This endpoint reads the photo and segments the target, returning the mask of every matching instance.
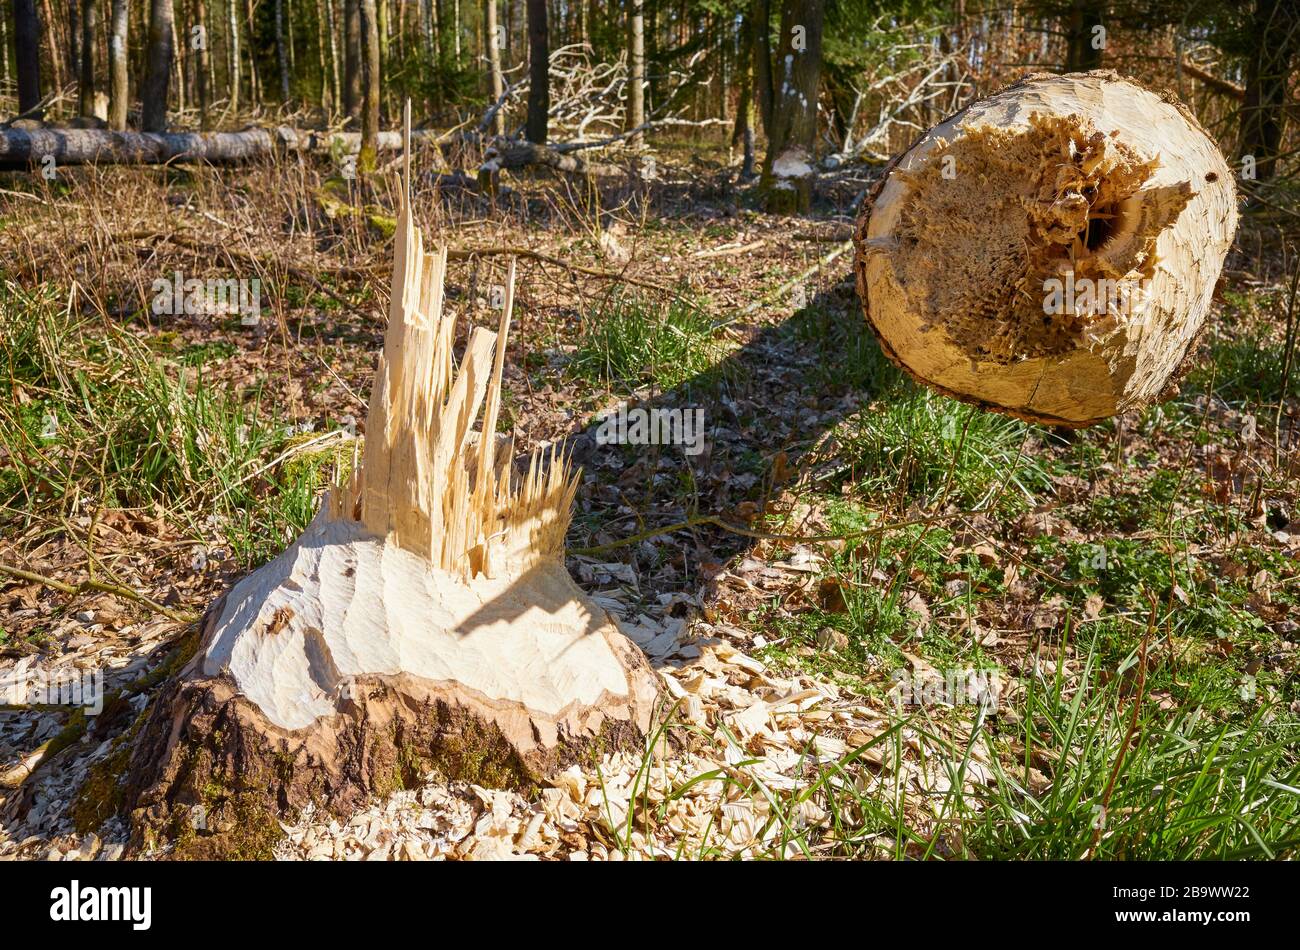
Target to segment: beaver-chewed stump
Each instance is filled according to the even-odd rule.
[[[425,254],[407,199],[400,216],[388,330],[373,391],[363,454],[332,487],[314,521],[288,550],[235,585],[206,615],[195,655],[158,696],[119,755],[120,804],[131,816],[134,846],[182,856],[259,856],[279,835],[278,821],[311,804],[339,815],[370,797],[416,782],[428,771],[497,787],[523,787],[584,756],[643,743],[658,703],[657,679],[641,653],[574,583],[563,564],[563,542],[577,480],[561,453],[534,454],[525,471],[512,472],[510,440],[480,436],[497,428],[506,335],[513,301],[513,265],[499,332],[473,328],[458,369],[453,364],[454,319],[442,308],[446,250]]]
[[[1158,399],[1190,350],[1206,315],[1238,218],[1233,175],[1215,144],[1183,105],[1106,71],[1082,74],[1030,76],[939,123],[892,163],[865,203],[856,228],[855,275],[867,316],[887,356],[916,379],[948,395],[1033,421],[1080,428]]]

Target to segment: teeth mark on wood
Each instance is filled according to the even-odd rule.
[[[855,270],[868,318],[887,355],[916,378],[949,395],[1037,422],[1084,426],[1158,399],[1186,356],[1208,310],[1210,298],[1237,225],[1236,197],[1229,168],[1211,139],[1182,105],[1107,71],[1081,74],[1031,76],[971,106],[932,129],[892,164],[867,201],[858,223]]]

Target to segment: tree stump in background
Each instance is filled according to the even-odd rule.
[[[888,357],[913,377],[947,395],[1036,422],[1081,428],[1156,400],[1187,355],[1205,319],[1238,219],[1234,176],[1215,144],[1183,105],[1106,71],[1067,75],[1033,75],[973,104],[935,127],[893,161],[866,201],[856,228],[855,274],[867,317]]]

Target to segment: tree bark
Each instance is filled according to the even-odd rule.
[[[361,133],[325,133],[284,127],[248,129],[238,132],[176,133],[125,132],[95,129],[66,129],[0,130],[0,168],[11,169],[38,166],[43,155],[54,155],[59,166],[80,164],[237,163],[265,157],[278,152],[328,153],[340,148],[346,153],[358,152],[361,142]],[[378,151],[391,151],[403,148],[402,132],[386,131],[376,134],[375,146]],[[415,132],[412,140],[438,144],[448,139],[433,132]]]
[[[752,62],[754,94],[758,113],[765,136],[771,135],[774,96],[770,42],[770,0],[752,0],[749,18],[751,33]]]
[[[174,14],[172,0],[151,0],[146,75],[142,90],[142,129],[147,132],[161,132],[166,129],[168,95],[172,63],[174,55],[173,40]]]
[[[229,85],[228,94],[230,112],[237,112],[240,100],[241,74],[241,54],[239,38],[239,30],[236,0],[226,0],[228,20],[228,63]]]
[[[345,79],[343,101],[343,111],[350,119],[358,117],[361,106],[361,60],[362,54],[359,0],[344,0],[344,33]]]
[[[359,8],[361,37],[363,42],[362,71],[362,85],[361,144],[358,157],[358,169],[364,172],[373,171],[376,166],[376,147],[375,142],[379,129],[380,95],[380,55],[376,0],[360,0]]]
[[[200,114],[200,127],[206,131],[210,125],[209,111],[211,93],[210,80],[211,71],[210,40],[207,23],[205,0],[195,0],[194,8],[195,24],[200,30],[196,39],[198,43],[196,79],[198,106]]]
[[[40,118],[40,113],[35,111],[41,102],[40,63],[40,22],[36,13],[35,0],[14,0],[14,29],[19,113],[30,114],[32,118]]]
[[[1273,179],[1284,139],[1286,116],[1287,85],[1292,74],[1293,62],[1300,47],[1300,14],[1293,5],[1282,0],[1255,0],[1251,23],[1251,34],[1257,45],[1248,55],[1246,83],[1240,116],[1238,158],[1244,160],[1247,155],[1252,157],[1257,180]]]
[[[50,72],[54,90],[62,92],[64,84],[64,76],[65,58],[61,54],[66,48],[62,42],[62,30],[55,19],[51,5],[49,0],[42,0],[44,32],[48,40],[50,48]],[[38,30],[37,35],[39,38],[42,32]]]
[[[530,81],[527,110],[526,127],[527,140],[535,144],[545,144],[548,136],[548,117],[550,105],[549,86],[549,37],[546,0],[527,0],[527,14],[529,45],[529,69]]]
[[[755,117],[754,96],[753,20],[749,14],[742,14],[740,28],[742,36],[738,63],[740,88],[738,107],[732,138],[733,147],[738,141],[742,143],[743,153],[741,176],[746,180],[754,176],[755,142],[754,121]]]
[[[127,118],[130,104],[128,60],[129,0],[112,0],[110,32],[108,52],[110,93],[109,125],[110,129],[123,130],[127,127]]]
[[[285,39],[284,8],[284,0],[274,0],[274,19],[275,37],[281,92],[281,101],[287,104],[290,98],[290,79],[287,47]]]
[[[499,101],[504,92],[504,84],[501,66],[501,47],[497,18],[497,0],[484,0],[484,27],[485,43],[489,65],[489,78],[492,103]],[[493,119],[494,133],[498,136],[505,135],[505,120],[504,109],[498,109]]]
[[[96,113],[96,45],[98,24],[96,0],[82,0],[83,4],[81,20],[82,35],[81,50],[81,75],[79,87],[79,111],[82,116],[91,117],[98,117]]]
[[[67,50],[69,75],[79,80],[82,74],[81,48],[84,34],[81,18],[82,9],[84,5],[83,0],[67,0],[68,14],[67,24],[68,30],[68,43]]]
[[[645,70],[644,20],[643,9],[643,0],[629,0],[628,5],[629,28],[628,32],[629,38],[628,46],[629,66],[628,111],[627,125],[628,129],[637,129],[645,123],[645,102],[644,98]],[[630,144],[636,145],[640,143],[640,133],[630,138]]]
[[[804,213],[810,209],[813,177],[814,145],[817,128],[817,105],[820,82],[823,0],[785,0],[781,17],[780,87],[774,91],[773,108],[760,188],[768,211],[782,213]]]

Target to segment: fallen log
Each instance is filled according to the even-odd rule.
[[[86,128],[11,128],[0,131],[0,167],[9,169],[39,166],[51,156],[57,166],[88,164],[239,163],[279,153],[336,151],[345,155],[359,152],[361,133],[301,130],[283,126],[271,128],[251,128],[236,132],[208,132],[152,133]],[[411,136],[416,143],[443,145],[457,139],[461,133],[418,132]],[[377,148],[382,151],[402,149],[402,133],[391,131],[378,133]]]
[[[131,816],[134,848],[167,847],[177,857],[266,857],[281,830],[278,822],[310,804],[341,816],[365,799],[420,782],[429,771],[494,787],[526,787],[586,754],[641,746],[659,701],[656,677],[637,648],[568,575],[562,553],[577,478],[561,455],[534,453],[523,475],[513,472],[511,440],[494,438],[514,291],[512,266],[499,329],[472,328],[458,370],[453,361],[455,315],[443,309],[447,248],[426,254],[404,190],[396,237],[389,324],[371,398],[364,451],[332,486],[311,526],[285,552],[238,583],[208,610],[193,658],[162,690],[142,720],[88,781],[75,811],[101,821],[120,809]]]
[[[532,166],[545,167],[556,171],[581,177],[628,177],[629,171],[617,165],[587,161],[572,153],[563,151],[559,148],[539,145],[524,140],[508,139],[495,139],[485,151],[479,173],[480,186],[488,190],[495,190],[500,171],[506,169],[515,170]]]
[[[1184,105],[1107,71],[1080,74],[1031,76],[971,105],[929,131],[892,163],[865,202],[855,231],[857,284],[868,319],[888,357],[915,378],[947,395],[1033,421],[1080,428],[1158,399],[1191,350],[1204,319],[1238,220],[1233,174],[1215,144]]]

